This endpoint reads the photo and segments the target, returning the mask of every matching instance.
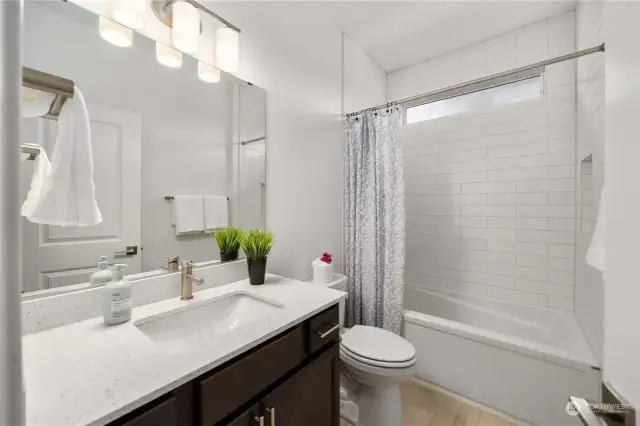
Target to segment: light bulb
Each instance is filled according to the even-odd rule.
[[[203,81],[210,83],[215,83],[220,81],[220,71],[216,68],[210,65],[200,61],[198,63],[198,77]]]
[[[156,57],[157,61],[164,65],[168,67],[175,68],[181,67],[183,59],[182,53],[168,46],[158,42],[156,42]]]
[[[141,30],[144,26],[144,20],[146,9],[146,0],[110,0],[109,9],[110,16],[116,21],[132,29]]]
[[[172,9],[172,41],[174,46],[178,49],[186,53],[197,53],[199,45],[199,37],[201,28],[200,13],[193,5],[185,1],[178,1],[173,4]]]
[[[128,47],[132,45],[133,41],[133,34],[132,30],[123,26],[116,22],[110,20],[101,16],[99,19],[99,33],[102,38],[115,45],[121,47]]]
[[[216,32],[216,49],[215,53],[216,57],[216,66],[223,71],[234,72],[237,70],[239,53],[239,34],[231,28],[225,27],[223,28],[219,28]]]

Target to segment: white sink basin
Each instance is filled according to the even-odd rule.
[[[189,350],[213,342],[223,335],[233,331],[240,327],[253,323],[279,310],[282,306],[274,302],[259,298],[254,295],[243,292],[236,292],[201,302],[192,303],[182,308],[162,313],[136,321],[135,326],[153,341],[160,344],[167,344],[172,350],[181,351]]]

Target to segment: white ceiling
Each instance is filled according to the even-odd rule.
[[[575,6],[575,0],[547,1],[491,1],[473,0],[461,1],[444,0],[440,1],[351,1],[323,2],[318,5],[318,12],[337,25],[378,64],[387,72],[392,72],[437,56],[547,18],[572,10]]]

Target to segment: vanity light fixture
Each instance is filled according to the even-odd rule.
[[[130,29],[116,22],[110,20],[101,16],[99,19],[99,35],[105,40],[119,47],[128,47],[132,45],[133,41],[133,31]]]
[[[216,31],[216,39],[215,58],[217,67],[225,71],[232,73],[237,71],[239,52],[239,33],[228,27],[220,28]]]
[[[198,65],[198,77],[203,81],[209,83],[215,83],[219,82],[221,78],[220,71],[216,68],[199,60]]]
[[[172,10],[172,42],[175,47],[185,53],[192,54],[198,51],[201,28],[200,13],[192,4],[184,1],[178,1],[173,3]]]
[[[200,12],[210,16],[225,26],[216,30],[215,45],[215,62],[217,68],[229,72],[235,72],[238,66],[239,50],[239,39],[240,29],[195,0],[151,0],[151,9],[160,22],[172,29],[172,42],[175,47],[185,53],[196,53],[198,49],[198,43],[203,27],[207,22],[202,22]]]
[[[159,42],[156,42],[156,58],[158,62],[168,67],[174,68],[178,68],[182,66],[183,58],[183,54],[179,51],[170,47]]]
[[[146,10],[147,0],[110,0],[109,5],[109,14],[114,20],[127,27],[136,30],[141,30],[144,26],[144,19]]]

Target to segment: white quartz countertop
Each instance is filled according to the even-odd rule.
[[[252,286],[245,280],[194,293],[194,300],[185,302],[175,298],[134,308],[131,322],[107,328],[100,317],[25,336],[23,340],[23,352],[26,395],[26,426],[93,426],[104,425],[122,416],[254,347],[345,298],[346,293],[269,274],[263,286]],[[205,342],[199,350],[186,353],[171,351],[165,346],[154,343],[134,325],[135,321],[237,291],[242,291],[279,303],[283,308],[257,321],[239,327],[210,342]]]

